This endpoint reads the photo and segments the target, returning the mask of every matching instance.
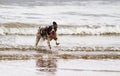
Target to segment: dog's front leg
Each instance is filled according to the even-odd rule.
[[[56,45],[57,45],[61,44],[59,43],[57,38],[54,40],[56,41]]]
[[[49,36],[47,39],[47,41],[48,45],[51,50],[50,40]]]
[[[57,34],[55,34],[54,40],[56,41],[56,45],[57,45],[61,44],[58,42]]]

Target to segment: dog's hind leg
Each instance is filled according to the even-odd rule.
[[[41,27],[39,27],[39,28],[36,35],[36,41],[35,46],[37,46],[39,41],[41,37],[41,33],[40,35],[41,31]]]
[[[36,42],[35,46],[37,47],[39,41],[41,37],[40,33],[39,35],[38,33],[36,36]]]
[[[47,43],[50,49],[51,49],[50,40],[49,36],[47,39]]]

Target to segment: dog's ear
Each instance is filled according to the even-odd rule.
[[[58,24],[54,21],[53,20],[53,25],[57,25]]]

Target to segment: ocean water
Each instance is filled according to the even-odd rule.
[[[70,76],[107,76],[120,76],[120,20],[120,0],[0,0],[0,75],[5,76],[65,76],[63,75]],[[52,25],[52,21],[56,21],[58,25],[58,31],[57,29],[58,39],[61,45],[56,46],[54,41],[55,40],[51,41],[51,45],[52,49],[51,50],[48,48],[47,41],[40,40],[38,47],[35,47],[35,38],[38,28],[38,27]]]
[[[59,27],[61,27],[59,31],[57,32],[60,34],[83,34],[81,35],[88,34],[98,35],[101,34],[120,34],[120,9],[119,11],[120,5],[120,1],[118,0],[0,0],[0,23],[9,23],[7,24],[19,22],[20,23],[25,23],[34,24],[37,26],[51,25],[53,20],[57,22]],[[2,29],[0,29],[0,34],[2,34],[6,32],[6,30]],[[31,32],[28,32],[28,34],[34,34],[36,33]],[[19,29],[14,29],[19,31],[16,32],[22,31]],[[8,31],[10,33],[12,30],[11,31],[7,29],[7,33]],[[34,30],[35,29],[32,29],[28,31]],[[26,31],[22,33],[26,33],[27,31]],[[29,28],[29,25],[28,26]]]
[[[50,24],[52,20],[53,21],[57,21],[59,23],[57,24],[68,25],[104,25],[120,25],[120,9],[119,11],[120,5],[120,1],[118,0],[0,0],[0,21],[1,23],[8,22],[22,22],[31,23],[46,24]]]

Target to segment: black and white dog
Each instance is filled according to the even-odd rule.
[[[53,39],[56,41],[56,45],[59,45],[58,41],[57,43],[58,38],[57,37],[57,33],[56,32],[58,27],[56,22],[54,21],[52,25],[44,28],[39,27],[36,37],[36,46],[37,46],[40,39],[43,38],[45,41],[45,39],[49,42],[47,42],[50,49],[51,49],[50,41]]]

